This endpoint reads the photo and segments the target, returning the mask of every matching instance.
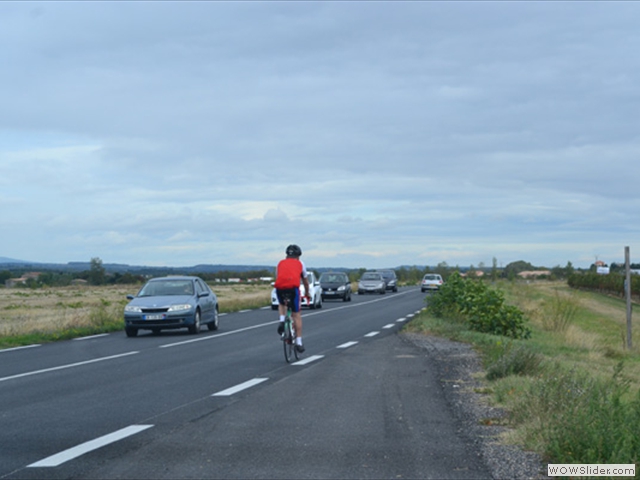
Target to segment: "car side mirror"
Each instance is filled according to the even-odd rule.
[[[202,297],[210,295],[209,294],[209,293],[205,291],[206,292],[200,292],[198,293],[198,297]]]
[[[132,295],[130,294],[125,297],[129,300],[133,300],[135,297]]]

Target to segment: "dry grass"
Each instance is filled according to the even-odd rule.
[[[122,311],[127,302],[126,295],[135,293],[140,289],[139,285],[125,285],[121,286],[77,286],[36,289],[13,289],[0,288],[0,336],[8,336],[23,335],[35,332],[51,332],[90,325],[96,310],[106,309],[109,314],[117,318],[122,316]],[[245,285],[211,284],[212,288],[219,298],[220,312],[228,312],[269,305],[271,288],[269,285]]]
[[[625,374],[637,389],[640,385],[640,320],[637,313],[633,316],[633,341],[634,347],[632,351],[626,350],[626,306],[624,300],[607,296],[602,294],[572,289],[562,282],[551,282],[539,281],[526,285],[520,284],[504,285],[512,302],[524,310],[537,331],[536,336],[546,354],[570,368],[571,366],[589,371],[594,377],[609,378],[615,365],[623,359],[625,363]],[[550,328],[548,309],[558,299],[567,299],[576,305],[576,315],[564,327],[557,330]]]
[[[75,286],[32,290],[28,289],[0,289],[0,335],[4,336],[28,334],[35,331],[48,332],[91,324],[91,312],[100,308],[105,308],[111,311],[123,308],[127,301],[125,295],[131,292],[124,287],[99,287]]]

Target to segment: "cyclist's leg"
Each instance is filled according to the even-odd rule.
[[[283,333],[284,323],[287,311],[286,301],[287,297],[287,290],[276,290],[276,294],[279,302],[278,308],[279,314],[279,322],[278,326],[277,333],[281,335]]]
[[[285,295],[285,290],[278,289],[276,290],[276,294],[278,301],[278,309],[280,320],[280,321],[284,321],[284,318],[286,314]]]
[[[302,346],[302,329],[301,306],[301,301],[300,296],[299,289],[296,289],[296,292],[294,302],[292,305],[292,318],[294,325],[296,333],[296,344]]]

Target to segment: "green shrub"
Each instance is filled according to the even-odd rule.
[[[550,300],[544,303],[542,307],[542,325],[545,330],[556,332],[562,332],[566,331],[568,327],[575,319],[578,309],[578,302],[574,299],[570,297],[561,297],[556,289],[554,297]]]
[[[472,330],[515,338],[529,338],[531,331],[526,325],[526,321],[521,310],[514,306],[505,304],[504,294],[499,290],[489,287],[481,281],[465,279],[455,272],[433,297],[429,300],[428,309],[431,314],[437,317],[445,317],[464,318]]]
[[[556,463],[637,463],[640,459],[640,391],[633,395],[629,394],[629,383],[621,375],[621,363],[612,378],[604,381],[596,379],[585,373],[567,372],[557,368],[538,378],[528,388],[511,411],[511,417],[514,422],[528,424],[527,435],[529,441],[545,445],[546,455]]]
[[[540,370],[540,366],[542,362],[541,356],[522,346],[513,347],[509,344],[503,351],[503,354],[492,364],[487,369],[486,378],[489,380],[495,380],[512,375],[536,375]]]

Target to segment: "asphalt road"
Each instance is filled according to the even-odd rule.
[[[124,332],[0,352],[0,478],[167,479],[206,478],[491,478],[473,445],[466,441],[446,403],[428,355],[396,334],[424,305],[424,295],[415,287],[384,295],[354,296],[352,302],[325,302],[323,309],[303,311],[305,352],[298,364],[286,364],[276,331],[277,314],[269,308],[220,316],[220,331],[189,335],[181,331],[127,338]]]

